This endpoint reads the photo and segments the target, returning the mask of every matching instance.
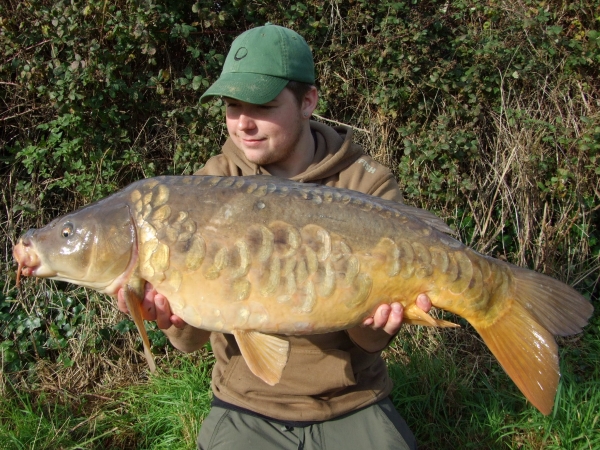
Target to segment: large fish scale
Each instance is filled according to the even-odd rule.
[[[580,332],[593,311],[590,303],[573,289],[553,279],[477,253],[450,237],[451,230],[440,220],[426,211],[348,190],[292,182],[271,177],[164,177],[142,180],[101,201],[56,220],[41,230],[29,230],[13,250],[23,275],[48,276],[86,286],[114,295],[123,286],[130,311],[138,307],[146,280],[169,299],[172,311],[194,327],[234,334],[251,372],[272,385],[278,382],[287,360],[289,345],[284,336],[323,333],[356,327],[382,303],[401,302],[405,307],[404,319],[408,323],[437,326],[455,326],[427,315],[414,304],[417,294],[427,293],[435,306],[456,313],[471,323],[527,398],[546,415],[551,411],[559,377],[557,349],[553,336]],[[133,316],[144,338],[146,354],[150,351],[139,314]]]

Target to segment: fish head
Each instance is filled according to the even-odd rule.
[[[17,284],[21,275],[55,279],[94,289],[112,295],[124,284],[133,271],[137,254],[135,225],[127,203],[121,202],[112,204],[101,201],[56,219],[44,227],[27,231],[19,240],[12,251],[18,266]]]

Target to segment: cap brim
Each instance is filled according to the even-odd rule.
[[[289,80],[277,77],[259,74],[249,73],[237,73],[233,72],[220,75],[222,76],[211,86],[207,90],[200,98],[201,103],[204,103],[215,97],[226,97],[254,104],[265,104],[275,99],[287,84]]]

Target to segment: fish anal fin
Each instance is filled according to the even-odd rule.
[[[403,317],[403,323],[413,325],[417,325],[437,327],[445,328],[454,327],[460,327],[460,325],[447,321],[433,318],[433,317],[413,303],[409,306],[405,307]]]
[[[472,323],[498,361],[506,372],[528,400],[541,412],[545,415],[551,414],[560,376],[557,344],[552,334],[539,324],[525,308],[516,302],[511,302],[508,310],[491,325],[482,326]]]
[[[142,313],[142,307],[141,305],[142,301],[131,286],[128,285],[123,288],[123,295],[130,314],[142,338],[144,354],[149,366],[151,372],[153,373],[156,371],[156,367],[153,356],[150,349],[150,343],[144,324]]]
[[[285,339],[276,336],[253,331],[234,330],[233,332],[241,352],[248,366],[252,372],[266,383],[273,386],[279,382],[282,373],[287,361],[289,353],[289,342]]]

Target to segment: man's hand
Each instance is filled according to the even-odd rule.
[[[348,334],[355,343],[366,351],[371,352],[376,352],[384,349],[390,341],[399,331],[402,325],[404,308],[400,303],[393,303],[380,305],[375,312],[373,316],[364,320],[361,326],[348,330]],[[416,300],[417,307],[428,313],[432,306],[431,301],[426,294],[420,294]]]
[[[198,350],[209,340],[210,332],[205,330],[199,329],[189,325],[180,317],[172,313],[168,300],[164,295],[158,293],[150,283],[146,283],[144,298],[142,302],[142,310],[144,320],[155,321],[159,327],[169,339],[174,347],[184,352],[192,352]],[[127,314],[129,313],[123,296],[122,289],[117,292],[118,309]]]
[[[146,283],[144,297],[142,303],[142,313],[144,320],[151,321],[155,321],[160,329],[165,330],[173,326],[179,329],[183,329],[186,325],[185,321],[176,315],[172,314],[169,303],[165,296],[156,292],[156,291],[150,283]],[[119,310],[127,314],[129,313],[123,295],[122,289],[118,289],[117,300]]]

